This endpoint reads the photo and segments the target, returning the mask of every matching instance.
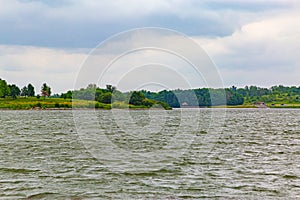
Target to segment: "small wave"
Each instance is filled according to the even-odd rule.
[[[158,176],[162,174],[176,173],[176,174],[180,172],[181,170],[177,168],[163,168],[161,169],[149,171],[131,172],[126,172],[122,173],[125,175],[132,176]]]
[[[20,173],[29,173],[38,172],[41,170],[36,169],[32,169],[16,168],[0,168],[0,171],[5,172]]]
[[[34,194],[31,195],[24,199],[43,199],[51,197],[54,197],[58,195],[57,193],[46,192]]]
[[[83,197],[69,196],[67,197],[63,195],[56,193],[46,192],[42,192],[44,193],[39,193],[31,195],[26,198],[24,198],[24,200],[27,199],[33,200],[36,199],[40,200],[41,199],[50,199],[67,200],[65,199],[72,200],[80,200],[84,199]]]
[[[295,175],[290,174],[286,174],[286,175],[281,176],[286,179],[299,179],[300,177]]]

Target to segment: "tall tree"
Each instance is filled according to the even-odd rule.
[[[142,105],[143,103],[143,99],[144,101],[145,97],[143,93],[139,91],[133,91],[130,95],[129,104],[138,105]]]
[[[24,97],[28,96],[28,89],[25,85],[21,90],[21,96],[26,96]]]
[[[51,88],[49,86],[47,89],[48,97],[51,95]]]
[[[16,97],[19,96],[21,92],[19,88],[20,87],[17,87],[14,83],[13,85],[9,85],[10,92],[10,96],[14,99],[18,98]]]
[[[114,92],[116,89],[116,87],[111,85],[106,85],[106,90],[111,93],[115,93]]]
[[[1,79],[0,80],[0,98],[5,98],[8,94],[9,96],[10,90],[8,86],[6,81]]]
[[[28,96],[33,97],[35,96],[35,91],[33,85],[29,83],[27,87],[28,89]]]
[[[51,94],[51,88],[45,83],[44,83],[41,88],[41,92],[43,97],[45,98],[47,96],[48,98]]]
[[[98,99],[99,102],[103,103],[108,104],[112,103],[112,93],[111,92],[107,92],[102,94],[101,94]]]

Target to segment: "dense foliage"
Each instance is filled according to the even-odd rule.
[[[143,90],[142,92],[145,96],[147,98],[165,102],[174,107],[182,107],[182,105],[195,106],[206,106],[229,105],[238,105],[253,104],[257,102],[264,102],[268,104],[300,104],[300,87],[293,86],[289,87],[280,85],[278,86],[274,86],[270,88],[263,88],[255,86],[247,86],[243,88],[237,88],[233,86],[230,88],[226,88],[225,91],[221,89],[211,89],[205,88],[189,90],[177,90],[169,91],[165,90],[157,93]]]
[[[108,104],[112,104],[112,107],[117,108],[123,108],[128,107],[133,108],[143,108],[158,107],[162,107],[166,109],[172,108],[166,103],[162,101],[156,100],[151,100],[145,97],[143,93],[139,91],[135,91],[124,93],[117,90],[115,86],[110,85],[106,85],[105,89],[97,87],[95,84],[88,84],[87,88],[83,88],[79,90],[69,91],[61,95],[61,98],[67,99],[71,99],[92,100],[98,101],[100,103]]]
[[[228,89],[225,90],[221,89],[213,89],[201,88],[203,89],[181,90],[176,90],[170,91],[164,90],[157,93],[143,90],[142,91],[146,98],[152,99],[160,101],[163,101],[167,103],[172,107],[178,107],[187,106],[196,107],[226,105],[241,105],[245,102],[243,96],[235,92]]]
[[[240,88],[238,89],[234,87],[230,88],[243,96],[245,100],[245,103],[261,102],[270,103],[278,103],[291,104],[296,103],[294,104],[300,103],[300,87],[290,86],[292,87],[287,87],[280,85],[278,86],[274,86],[268,89],[266,88],[262,88],[254,86],[250,86],[250,87],[246,86],[245,88]]]
[[[51,94],[51,88],[45,83],[44,83],[41,88],[41,93],[44,98],[47,96],[48,98]]]
[[[300,87],[292,86],[289,87],[280,85],[269,88],[263,88],[255,86],[247,86],[243,88],[239,88],[232,86],[231,88],[221,89],[202,88],[185,90],[165,90],[158,92],[153,92],[144,90],[138,91],[134,91],[123,93],[115,87],[111,85],[107,85],[106,88],[100,88],[93,84],[88,85],[87,88],[83,88],[79,90],[69,91],[60,95],[51,95],[51,89],[45,82],[41,88],[41,95],[45,97],[60,97],[64,99],[73,99],[86,100],[98,102],[94,107],[103,107],[103,105],[110,105],[119,108],[132,107],[134,106],[140,108],[160,107],[169,108],[169,106],[176,108],[179,107],[206,107],[224,105],[234,106],[237,105],[249,105],[258,102],[263,102],[269,105],[273,105],[277,104],[281,105],[286,104],[298,106],[300,105]],[[4,80],[0,78],[0,98],[8,98],[15,99],[20,96],[25,97],[35,97],[35,89],[31,83],[21,89],[16,84],[9,84]],[[36,97],[39,99],[39,93]]]
[[[1,79],[0,80],[0,98],[4,98],[10,94],[10,91],[9,86],[8,86],[6,81]]]

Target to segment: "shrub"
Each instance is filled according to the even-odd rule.
[[[37,107],[41,108],[42,106],[40,102],[39,102],[34,106]]]

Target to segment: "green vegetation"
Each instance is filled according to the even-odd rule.
[[[243,96],[229,89],[218,89],[198,88],[200,89],[180,90],[176,90],[170,91],[164,90],[157,93],[143,90],[142,92],[145,96],[147,98],[159,101],[165,102],[172,107],[177,108],[182,107],[184,103],[184,105],[192,107],[208,107],[224,105],[241,105],[245,102]]]
[[[20,90],[15,84],[11,85],[8,86],[10,91],[10,96],[14,99],[18,98],[16,97],[19,96],[21,91]]]
[[[264,102],[268,107],[275,108],[299,108],[300,106],[300,87],[290,86],[292,87],[287,87],[280,85],[278,86],[274,86],[270,88],[270,89],[253,86],[242,88],[236,89],[235,87],[236,92],[244,96],[245,101],[244,105],[252,105],[258,102]]]
[[[42,86],[41,91],[41,93],[45,100],[46,95],[48,98],[51,94],[51,89],[45,82]]]
[[[166,103],[148,99],[140,92],[136,91],[127,93],[123,93],[119,91],[112,85],[107,85],[105,89],[99,88],[94,84],[90,84],[87,88],[73,91],[69,91],[60,95],[51,95],[51,87],[44,83],[41,88],[41,99],[39,93],[35,98],[35,90],[31,83],[25,86],[20,90],[19,87],[14,84],[9,86],[5,80],[0,79],[0,109],[51,109],[90,108],[105,109],[118,108],[122,109],[124,108],[139,109],[158,108],[171,109],[171,107]]]
[[[68,99],[78,99],[85,100],[96,101],[103,104],[109,105],[113,108],[128,108],[139,109],[158,108],[171,109],[171,107],[166,103],[162,101],[155,100],[146,98],[144,94],[140,91],[135,91],[124,93],[117,90],[115,86],[110,85],[106,85],[105,89],[97,87],[95,84],[91,84],[87,86],[87,88],[73,91],[69,91],[66,93],[61,94],[61,98]]]
[[[21,90],[21,91],[20,95],[24,97],[34,97],[35,95],[35,91],[33,86],[31,86],[33,85],[29,83],[28,86],[24,86]]]
[[[127,108],[139,109],[160,108],[169,109],[183,107],[212,107],[216,108],[220,107],[237,108],[269,107],[274,108],[300,108],[300,87],[285,87],[281,85],[269,88],[261,88],[256,86],[252,86],[243,88],[238,88],[234,87],[223,89],[216,89],[204,88],[184,90],[165,90],[158,92],[153,92],[144,90],[127,92],[123,93],[115,87],[107,84],[106,88],[98,88],[95,84],[91,84],[84,88],[77,90],[65,92],[60,95],[56,94],[51,96],[51,87],[44,83],[41,88],[41,96],[45,97],[41,99],[39,94],[35,95],[35,89],[31,83],[21,89],[15,84],[10,85],[4,80],[0,79],[0,109],[52,109],[57,108],[61,109],[76,108],[96,108],[105,109],[118,108],[122,109]]]
[[[9,86],[8,86],[6,81],[1,79],[0,80],[0,98],[4,98],[10,94],[10,91]]]
[[[233,86],[230,88],[226,88],[225,91],[221,89],[211,89],[205,88],[189,90],[180,90],[166,91],[166,90],[156,93],[148,91],[142,91],[146,98],[167,102],[171,107],[183,107],[179,104],[185,103],[189,106],[194,107],[198,106],[203,107],[216,107],[239,108],[252,108],[256,107],[256,103],[260,102],[264,102],[267,107],[276,108],[300,108],[300,87],[286,87],[279,85],[281,86],[274,86],[270,88],[261,88],[256,86],[252,86],[243,88],[237,88]]]
[[[10,98],[12,97],[8,97],[6,98],[0,98],[0,109],[53,109],[57,108],[62,109],[67,109],[72,108],[73,105],[76,108],[96,108],[109,109],[112,107],[109,105],[100,103],[95,101],[79,100],[69,100],[71,99],[66,100],[61,98],[51,98],[39,99],[35,97],[30,97],[26,98],[24,97],[20,97],[16,99]]]

